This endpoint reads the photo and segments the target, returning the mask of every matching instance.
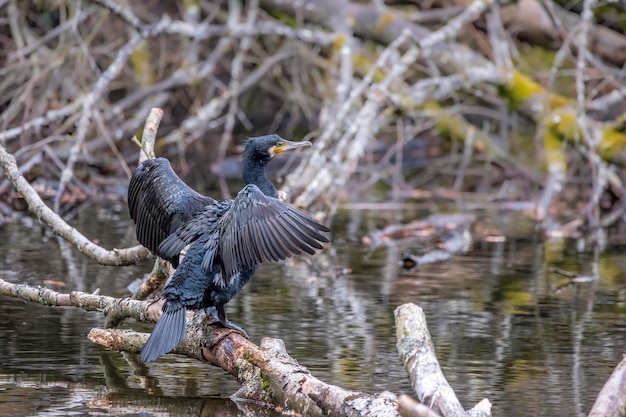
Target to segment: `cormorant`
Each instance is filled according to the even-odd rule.
[[[247,336],[244,330],[227,320],[224,307],[250,279],[261,262],[275,262],[303,252],[312,254],[329,240],[321,233],[330,232],[328,228],[314,221],[307,215],[279,200],[277,190],[265,174],[265,166],[274,156],[285,151],[311,145],[310,142],[290,142],[275,134],[247,139],[243,156],[243,178],[246,185],[233,200],[218,201],[198,193],[185,184],[173,171],[168,160],[163,158],[149,159],[139,165],[129,183],[128,202],[131,217],[137,225],[136,232],[139,242],[162,258],[170,261],[177,268],[161,293],[164,303],[161,316],[140,355],[140,360],[145,363],[152,361],[174,348],[184,337],[186,326],[185,309],[197,310],[206,309],[207,314],[216,314],[222,326],[235,329]],[[190,245],[182,261],[178,264],[179,255],[186,245]]]

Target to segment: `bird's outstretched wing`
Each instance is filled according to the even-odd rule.
[[[157,158],[144,161],[139,165],[130,181],[128,193],[128,204],[130,215],[137,226],[137,238],[140,243],[156,254],[163,257],[158,251],[159,246],[163,240],[192,218],[202,208],[216,202],[212,198],[199,194],[184,183],[172,169],[168,160],[164,158]],[[178,253],[173,256],[164,257],[177,265]]]
[[[245,268],[250,268],[262,262],[275,262],[305,252],[312,254],[318,249],[323,249],[321,244],[329,241],[322,233],[331,231],[288,204],[277,199],[264,195],[256,185],[248,185],[240,191],[229,209],[220,220],[219,254],[222,266],[222,285],[227,286],[234,275]]]
[[[217,201],[213,204],[207,205],[195,213],[193,218],[177,229],[164,240],[163,240],[158,249],[159,255],[166,259],[178,255],[186,245],[190,244],[205,234],[210,235],[214,233],[218,229],[220,219],[229,209],[234,200],[225,200],[223,201]],[[208,272],[208,268],[205,268],[206,272]]]

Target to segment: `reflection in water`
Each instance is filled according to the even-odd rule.
[[[564,241],[542,242],[522,230],[512,231],[507,241],[489,243],[478,240],[468,254],[406,272],[398,269],[397,261],[405,248],[367,249],[358,242],[361,235],[385,222],[380,213],[356,211],[342,213],[334,223],[334,245],[317,257],[264,266],[246,289],[227,306],[230,319],[243,326],[256,343],[266,336],[283,338],[290,354],[322,380],[351,389],[410,393],[410,388],[395,349],[394,308],[405,302],[415,302],[424,309],[443,370],[466,408],[487,396],[494,404],[494,415],[536,416],[570,416],[588,412],[600,388],[620,359],[626,344],[626,306],[625,277],[626,258],[618,248],[611,248],[595,257]],[[0,297],[0,415],[133,415],[143,412],[158,415],[252,415],[271,412],[256,405],[223,400],[237,391],[238,383],[222,371],[172,354],[146,367],[138,363],[135,356],[103,351],[85,338],[90,328],[104,325],[102,316],[73,309],[48,308]],[[126,284],[150,270],[150,264],[121,268],[100,266],[35,226],[18,223],[0,226],[0,275],[9,281],[52,286],[61,292],[77,289],[118,296],[126,295]],[[122,206],[107,211],[100,209],[82,213],[75,226],[108,248],[134,245],[133,233]],[[555,292],[567,279],[548,270],[553,267],[599,277],[596,282],[566,286]],[[336,268],[352,271],[332,278],[323,272]],[[130,323],[136,329],[149,331],[151,325]],[[504,217],[501,224],[520,224]]]

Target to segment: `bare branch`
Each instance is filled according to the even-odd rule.
[[[26,179],[22,175],[12,154],[8,153],[4,147],[0,144],[0,165],[3,169],[4,176],[11,182],[16,190],[21,194],[28,205],[30,211],[41,221],[50,227],[52,231],[74,245],[83,253],[103,265],[126,265],[138,263],[144,259],[149,253],[147,249],[139,245],[131,248],[107,250],[95,244],[75,229],[67,224],[61,217],[48,207]]]
[[[171,352],[185,355],[220,367],[240,380],[243,386],[235,396],[273,403],[308,416],[339,415],[352,416],[397,417],[395,394],[384,392],[373,395],[348,390],[320,381],[288,354],[282,340],[265,338],[259,347],[235,331],[211,325],[204,312],[188,313],[188,323],[185,339]],[[10,283],[0,279],[0,294],[52,306],[73,306],[89,311],[102,311],[110,324],[118,324],[123,317],[131,317],[141,321],[149,320],[156,321],[161,311],[161,304],[102,296],[75,291],[68,294],[63,294],[44,288],[35,288],[27,285]],[[147,340],[148,334],[124,330],[106,330],[97,328],[91,330],[88,337],[92,342],[102,345],[111,350],[138,353]]]
[[[626,357],[616,366],[614,371],[607,381],[598,395],[588,417],[622,417],[626,416]]]
[[[431,337],[427,327],[425,315],[420,307],[414,304],[403,304],[395,310],[396,326],[397,348],[418,398],[420,402],[427,405],[443,417],[466,417],[468,413],[463,408],[442,372],[437,359]],[[470,415],[475,416],[479,415],[486,416],[491,416],[490,405],[488,412],[484,413],[485,403],[479,403],[480,408],[477,412],[469,411]]]
[[[66,165],[62,171],[58,189],[54,201],[54,211],[59,212],[61,197],[67,184],[73,177],[73,169],[87,136],[91,119],[93,118],[93,108],[97,100],[101,98],[111,81],[122,71],[125,63],[143,38],[138,35],[134,35],[118,52],[116,57],[106,70],[95,83],[92,89],[82,101],[82,112],[78,124],[76,139],[71,149]]]
[[[147,303],[139,301],[127,299],[120,299],[112,297],[87,293],[79,291],[73,291],[69,293],[60,293],[44,287],[34,287],[24,284],[16,284],[0,279],[0,295],[8,296],[49,306],[66,307],[75,307],[80,308],[86,311],[99,311],[108,314],[113,312],[126,317],[133,317],[143,321],[148,316],[153,317],[153,313],[148,315],[146,308]]]
[[[410,397],[403,394],[398,397],[398,411],[402,417],[440,417],[440,415],[435,412],[428,407],[416,401]]]
[[[146,120],[140,145],[141,150],[139,158],[139,164],[146,160],[156,158],[154,150],[158,128],[164,113],[162,109],[158,108],[152,108]]]

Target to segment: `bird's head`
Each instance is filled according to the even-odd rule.
[[[249,138],[245,144],[244,159],[267,162],[277,155],[283,152],[299,148],[311,146],[311,142],[307,141],[295,142],[286,140],[275,134]]]

